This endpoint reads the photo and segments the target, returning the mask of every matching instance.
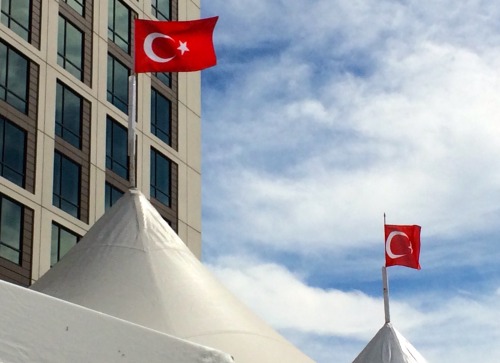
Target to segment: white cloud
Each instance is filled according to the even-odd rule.
[[[456,363],[477,360],[489,363],[498,362],[500,352],[494,343],[500,336],[499,330],[492,322],[498,321],[498,290],[485,291],[497,281],[499,252],[497,247],[500,189],[500,102],[500,28],[498,24],[500,5],[485,1],[351,1],[299,0],[264,2],[214,0],[203,6],[222,17],[216,32],[220,65],[204,74],[204,170],[204,243],[209,252],[213,268],[224,281],[273,325],[295,337],[322,362],[345,360],[348,355],[328,352],[328,343],[347,347],[353,359],[362,347],[358,344],[370,338],[382,324],[381,298],[360,291],[308,286],[309,276],[325,266],[324,256],[332,257],[332,276],[342,276],[356,288],[362,279],[361,274],[377,262],[382,235],[382,215],[386,211],[389,223],[417,223],[423,225],[423,255],[431,271],[439,270],[442,276],[461,267],[475,269],[471,275],[482,279],[473,296],[464,295],[436,282],[419,288],[413,295],[393,300],[393,320],[401,331],[431,361]],[[301,266],[279,257],[279,253],[296,256]],[[306,266],[313,256],[321,256],[321,266]],[[247,261],[250,253],[257,261]],[[471,280],[461,269],[462,278]]]
[[[384,323],[383,301],[381,296],[373,297],[357,291],[345,291],[307,286],[300,277],[295,275],[280,265],[249,260],[241,256],[234,256],[219,260],[211,268],[224,284],[252,308],[264,319],[277,329],[289,333],[291,337],[311,335],[317,337],[315,341],[297,339],[304,351],[321,351],[332,358],[350,355],[352,360],[375,334]],[[403,300],[391,299],[391,320],[399,331],[431,361],[447,362],[468,361],[480,358],[482,362],[496,362],[500,357],[500,349],[491,346],[500,335],[500,328],[497,323],[500,317],[500,304],[497,291],[490,294],[479,296],[464,295],[448,299],[435,292],[424,294],[419,293],[408,296]],[[340,352],[332,351],[333,347],[327,344],[317,347],[325,337],[354,339],[359,343],[350,345],[348,351]]]

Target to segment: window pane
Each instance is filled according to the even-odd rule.
[[[161,73],[157,72],[159,73],[154,73],[158,80],[160,81],[168,87],[171,88],[172,84],[172,74],[170,73]]]
[[[17,264],[20,264],[21,248],[22,242],[22,213],[23,209],[22,206],[6,198],[2,197],[1,200],[0,223],[0,256],[5,258]]]
[[[81,136],[82,114],[82,109],[83,101],[81,97],[65,86],[58,82],[56,95],[57,99],[56,106],[56,126],[55,131],[56,135],[62,138],[77,148],[81,148]]]
[[[131,13],[128,7],[119,0],[108,0],[108,35],[109,39],[119,46],[123,50],[127,53],[131,52],[130,51],[130,28],[131,18],[130,20]]]
[[[25,176],[25,164],[26,142],[26,132],[4,118],[0,116],[0,175],[20,186],[24,188]]]
[[[150,189],[151,196],[167,206],[170,206],[171,203],[170,198],[170,160],[165,157],[155,150],[153,148],[151,151],[151,171],[150,175],[151,185],[151,191]]]
[[[51,266],[58,262],[72,247],[76,245],[80,238],[78,235],[63,227],[57,224],[53,223],[52,226],[51,254]]]
[[[153,134],[169,145],[171,144],[170,132],[171,124],[171,102],[157,91],[152,88],[151,97],[151,130]]]
[[[120,190],[108,183],[106,183],[105,186],[105,209],[106,211],[119,200],[124,193]]]
[[[108,63],[107,86],[107,97],[108,101],[114,105],[123,112],[127,114],[128,112],[128,83],[129,69],[113,57],[110,55],[108,55]]]
[[[74,162],[63,155],[56,151],[54,158],[53,204],[75,217],[79,218],[80,196],[80,165]]]
[[[30,35],[30,24],[31,4],[31,0],[0,0],[1,6],[1,23],[9,28],[24,39],[24,40],[29,41]]]
[[[151,5],[152,3],[152,12],[155,17],[159,20],[171,20],[171,1],[169,0],[152,0]]]
[[[111,170],[124,179],[128,179],[128,132],[126,128],[108,117],[107,119],[106,152],[106,167]]]
[[[77,11],[79,15],[83,16],[84,14],[84,0],[64,0],[68,5],[76,11]]]
[[[58,42],[58,64],[68,71],[70,73],[80,80],[82,80],[83,74],[83,33],[63,17],[59,17]]]
[[[29,73],[28,60],[20,54],[5,44],[0,41],[0,98],[8,103],[23,113],[27,113],[28,78]]]

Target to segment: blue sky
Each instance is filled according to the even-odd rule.
[[[256,312],[319,363],[351,362],[384,323],[380,268],[383,263],[383,213],[390,224],[418,224],[422,226],[421,271],[397,267],[389,268],[392,322],[430,362],[457,363],[476,361],[491,363],[500,361],[500,256],[499,247],[500,223],[500,6],[489,1],[336,0],[289,0],[285,1],[213,0],[202,2],[202,16],[220,15],[214,37],[219,65],[202,72],[203,174],[203,228],[204,260],[220,279]]]

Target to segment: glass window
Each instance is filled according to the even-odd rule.
[[[66,3],[78,13],[79,15],[84,16],[84,12],[85,8],[84,0],[64,0],[65,4]]]
[[[56,151],[54,157],[53,200],[53,204],[57,207],[65,211],[74,217],[79,218],[80,212],[80,181],[81,169],[80,165],[74,162],[70,159]]]
[[[131,10],[119,0],[108,0],[108,38],[128,54],[130,51],[130,42],[131,34],[130,30],[131,18]]]
[[[31,6],[31,0],[0,0],[1,6],[1,13],[0,17],[1,23],[9,28],[28,42],[30,39]]]
[[[109,117],[107,118],[106,137],[106,167],[111,170],[124,179],[128,179],[128,130],[123,126]]]
[[[157,79],[168,87],[171,88],[172,86],[172,73],[168,72],[161,73],[159,72],[155,72],[154,74],[157,78]]]
[[[1,116],[0,117],[0,174],[5,178],[24,188],[25,178],[26,152],[26,133],[25,131]]]
[[[170,180],[171,176],[171,161],[160,153],[154,149],[151,149],[150,185],[150,192],[151,196],[163,204],[170,207],[171,203],[171,184]]]
[[[83,32],[76,27],[62,16],[59,16],[58,41],[58,64],[61,66],[78,79],[83,80],[83,38],[84,40]]]
[[[105,185],[105,210],[107,211],[113,205],[123,196],[124,192],[110,184],[106,182]]]
[[[5,101],[23,113],[27,113],[28,109],[28,86],[29,64],[28,60],[18,52],[14,50],[6,44],[0,41],[0,99]]]
[[[115,58],[108,54],[107,79],[107,100],[128,115],[128,85],[129,69]]]
[[[0,196],[0,257],[4,258],[16,264],[21,264],[22,240],[23,212],[23,206],[6,197]]]
[[[160,139],[167,144],[171,146],[171,102],[164,96],[154,89],[151,89],[151,132]]]
[[[51,251],[51,267],[55,264],[74,246],[79,242],[80,236],[65,228],[56,223],[52,223]]]
[[[152,7],[152,14],[159,20],[171,20],[171,0],[153,0],[151,1]]]
[[[60,82],[57,82],[56,95],[56,106],[55,129],[55,134],[80,150],[81,147],[82,117],[83,99],[77,94]]]

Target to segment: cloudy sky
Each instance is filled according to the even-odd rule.
[[[318,363],[351,362],[384,323],[380,270],[384,260],[383,213],[390,224],[418,224],[422,226],[421,271],[396,266],[389,269],[392,321],[396,327],[431,363],[500,362],[500,68],[500,5],[493,1],[363,0],[203,0],[202,16],[220,15],[214,37],[218,58],[218,66],[202,72],[203,124],[203,225],[204,260],[233,291],[254,310]]]

